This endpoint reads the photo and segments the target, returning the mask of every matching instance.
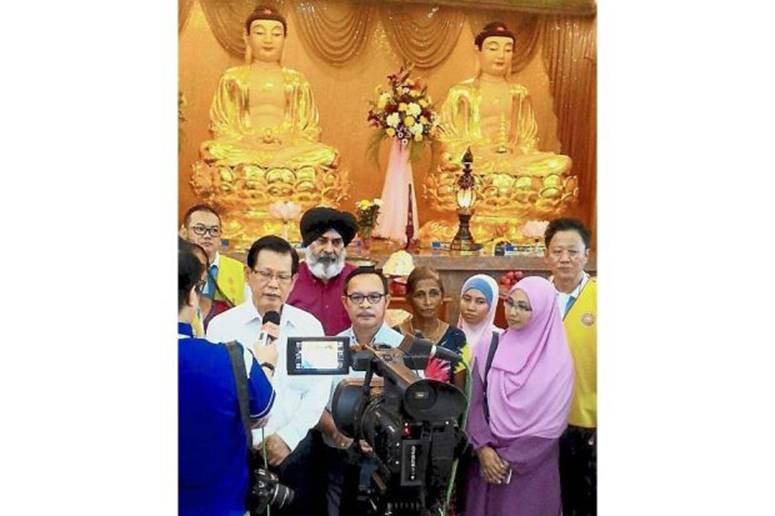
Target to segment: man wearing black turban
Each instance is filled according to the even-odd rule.
[[[346,246],[352,241],[357,231],[356,218],[350,213],[326,207],[316,207],[305,212],[300,221],[300,229],[305,250],[305,260],[300,266],[296,283],[286,302],[311,313],[322,323],[326,335],[334,336],[352,325],[341,301],[345,278],[356,266],[346,263]]]

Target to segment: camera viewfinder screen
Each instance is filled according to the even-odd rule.
[[[347,374],[349,370],[349,343],[347,338],[337,337],[313,337],[309,338],[288,338],[288,374]]]

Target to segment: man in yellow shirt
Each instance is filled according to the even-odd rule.
[[[245,301],[245,274],[243,264],[239,261],[219,253],[221,246],[222,221],[219,214],[210,206],[203,204],[198,204],[189,209],[185,215],[183,225],[179,231],[179,236],[188,241],[198,244],[205,249],[208,255],[209,264],[207,283],[202,294],[216,301],[224,301],[231,306],[235,306]]]
[[[560,468],[562,492],[563,516],[590,516],[596,514],[596,346],[596,280],[583,271],[589,257],[590,230],[578,219],[561,218],[551,221],[545,232],[546,262],[552,273],[551,280],[558,292],[558,305],[561,311],[571,353],[574,359],[575,373],[575,384],[567,428],[560,441]]]

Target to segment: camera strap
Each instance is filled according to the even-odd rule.
[[[241,346],[234,340],[225,344],[228,351],[234,377],[239,405],[241,419],[245,430],[249,455],[252,455],[253,444],[249,412],[249,398],[247,384],[247,374]]]
[[[492,331],[492,337],[491,341],[485,366],[485,369],[483,381],[483,407],[485,419],[489,425],[490,417],[487,395],[488,389],[488,374],[492,364],[499,342],[498,334]]]

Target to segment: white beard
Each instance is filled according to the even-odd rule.
[[[321,261],[308,246],[305,250],[305,262],[312,275],[322,280],[329,280],[335,277],[341,273],[345,266],[346,254],[346,250],[343,249],[341,253],[335,262]]]

